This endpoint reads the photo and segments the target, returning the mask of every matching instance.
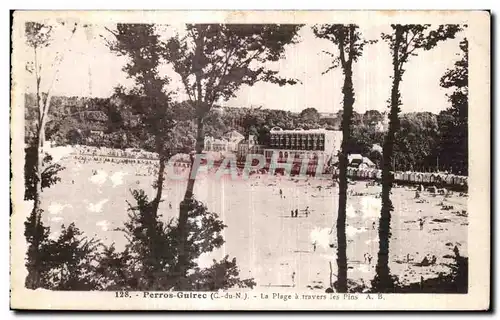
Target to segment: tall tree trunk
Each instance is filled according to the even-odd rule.
[[[159,160],[159,168],[157,182],[157,190],[154,202],[155,203],[154,210],[155,215],[157,215],[158,207],[161,200],[162,192],[163,191],[164,175],[166,165],[165,164],[166,160],[165,157],[161,156]]]
[[[402,30],[398,27],[395,32],[395,41],[393,51],[393,82],[391,92],[391,103],[389,117],[389,129],[384,141],[382,164],[382,189],[381,202],[382,200],[381,214],[379,222],[379,249],[376,270],[376,280],[375,284],[376,288],[379,292],[391,292],[394,288],[394,284],[390,275],[389,262],[389,252],[391,213],[393,209],[392,203],[390,197],[393,179],[393,153],[395,138],[395,134],[399,127],[399,113],[400,97],[399,86],[401,79],[401,68],[399,58],[399,49],[402,39]]]
[[[347,247],[346,236],[346,216],[347,194],[348,185],[347,180],[347,173],[350,135],[353,110],[354,96],[352,77],[352,69],[350,64],[346,64],[344,69],[343,102],[342,134],[343,134],[340,156],[339,157],[339,203],[337,221],[337,240],[338,244],[337,251],[338,279],[337,291],[343,293],[348,292],[347,279],[347,256],[346,251]]]
[[[187,224],[189,211],[194,192],[194,187],[198,168],[194,166],[195,158],[192,157],[188,181],[183,201],[180,204],[178,228],[179,232],[179,256],[178,263],[176,267],[176,272],[178,277],[177,284],[177,289],[182,290],[184,287],[184,280],[186,276],[188,261],[186,244],[188,235]],[[196,82],[196,99],[197,123],[197,130],[195,150],[195,157],[199,156],[202,153],[204,145],[204,130],[203,121],[204,117],[209,110],[202,96],[203,64],[204,35],[202,29],[198,29],[198,35],[195,39],[195,55],[193,61],[193,67],[195,71]]]
[[[159,149],[159,166],[157,182],[156,194],[151,204],[151,212],[146,212],[147,215],[145,224],[149,227],[147,231],[150,242],[149,241],[150,258],[146,262],[146,275],[145,273],[146,286],[145,290],[155,290],[157,281],[156,274],[161,271],[161,265],[157,258],[158,254],[156,250],[157,248],[155,241],[158,237],[156,226],[157,224],[158,210],[162,195],[164,178],[165,166],[166,157],[161,149]]]
[[[60,63],[62,62],[65,53],[69,48],[70,39],[74,36],[76,29],[76,24],[72,31],[71,36],[63,53],[60,59],[54,62],[55,72],[52,80],[47,91],[47,95],[44,102],[41,90],[41,66],[38,61],[38,48],[36,44],[33,48],[34,52],[35,75],[36,85],[37,107],[39,112],[37,134],[37,158],[35,172],[36,177],[35,182],[35,189],[33,210],[31,214],[33,233],[33,243],[28,249],[28,275],[25,283],[26,287],[35,289],[40,286],[40,272],[38,266],[39,262],[38,255],[40,243],[43,233],[41,226],[41,206],[42,178],[44,153],[45,133],[45,127],[53,93],[52,92],[53,85],[56,81],[59,70]]]
[[[192,199],[194,192],[194,187],[196,179],[197,171],[198,168],[195,168],[194,165],[195,158],[191,158],[191,166],[189,174],[188,182],[184,196],[184,200]],[[197,132],[195,150],[195,157],[199,156],[202,153],[204,145],[204,125],[202,119],[198,117],[197,122]]]
[[[159,167],[157,181],[157,188],[155,197],[153,201],[153,210],[152,212],[155,219],[158,215],[158,211],[159,203],[161,202],[162,192],[163,192],[164,174],[166,165],[165,163],[168,157],[165,154],[162,147],[157,142],[157,151],[159,154]]]
[[[187,223],[189,211],[194,192],[194,187],[198,168],[195,165],[195,157],[201,154],[203,150],[204,138],[203,139],[204,131],[203,122],[201,118],[198,118],[197,133],[195,151],[195,155],[191,159],[191,164],[187,186],[183,201],[180,204],[178,228],[179,230],[179,259],[177,269],[179,280],[178,279],[177,289],[183,289],[182,281],[186,276],[188,260],[185,245],[188,237],[187,230]]]
[[[42,181],[42,176],[44,152],[43,150],[45,139],[45,121],[42,98],[39,92],[39,80],[37,83],[37,103],[39,111],[39,120],[36,139],[37,151],[35,155],[36,159],[35,163],[34,196],[33,206],[31,214],[31,226],[32,242],[29,246],[28,251],[28,273],[25,284],[27,288],[35,289],[40,287],[39,254],[41,237],[40,231],[41,217],[41,203]]]

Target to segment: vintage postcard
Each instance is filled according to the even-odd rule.
[[[488,310],[490,299],[490,13],[485,11],[18,11],[13,13],[12,37],[11,172],[11,309],[92,310]]]

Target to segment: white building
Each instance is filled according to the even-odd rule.
[[[213,137],[209,136],[206,136],[204,140],[204,151],[209,152],[224,152],[228,151],[228,141],[224,139],[217,139]]]
[[[238,152],[238,144],[242,141],[244,140],[244,136],[236,130],[232,130],[232,131],[225,133],[223,139],[227,140],[228,144],[227,151],[230,151],[235,153]]]
[[[275,152],[278,152],[278,161],[286,161],[291,158],[296,159],[308,158],[312,160],[317,161],[321,158],[325,164],[333,158],[335,160],[340,149],[342,140],[342,132],[335,130],[317,129],[305,130],[301,129],[289,130],[284,130],[278,127],[275,127],[270,130],[270,144],[268,148],[263,151],[267,159],[270,159]]]

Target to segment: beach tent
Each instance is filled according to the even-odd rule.
[[[435,183],[437,180],[437,175],[433,173],[430,175],[430,183]]]
[[[430,175],[432,174],[428,173],[423,173],[422,176],[422,182],[425,183],[429,183],[430,181]]]
[[[453,184],[454,179],[454,175],[450,174],[445,177],[445,182],[448,184]]]
[[[362,177],[364,178],[368,178],[369,176],[369,170],[367,169],[363,170],[362,171]]]
[[[402,175],[402,177],[403,175],[402,180],[407,181],[411,180],[410,179],[409,174],[408,172],[403,172]]]
[[[394,178],[396,181],[400,181],[404,179],[404,174],[401,172],[396,172],[395,171]]]
[[[352,175],[353,173],[353,177],[360,177],[358,175],[359,169],[357,168],[353,168]]]
[[[423,182],[423,174],[421,173],[417,173],[416,176],[416,181],[420,183]]]

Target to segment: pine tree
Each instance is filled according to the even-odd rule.
[[[296,25],[204,24],[187,24],[185,36],[176,36],[169,40],[166,46],[165,57],[173,66],[176,73],[180,76],[190,103],[195,107],[197,128],[195,150],[197,156],[201,155],[204,145],[204,135],[205,119],[215,104],[233,97],[239,88],[243,85],[252,85],[260,81],[265,81],[281,85],[294,84],[298,81],[291,79],[284,79],[278,76],[278,71],[266,68],[264,64],[269,61],[278,61],[283,55],[286,45],[293,44],[300,26]],[[187,187],[184,198],[180,206],[179,217],[179,225],[180,239],[179,248],[180,256],[177,271],[181,277],[186,275],[187,259],[186,253],[188,206],[193,197],[194,187],[198,168],[192,165]]]
[[[391,235],[390,229],[391,215],[393,207],[390,197],[393,179],[393,154],[395,142],[395,134],[399,130],[400,126],[399,116],[401,103],[400,84],[405,71],[404,66],[411,56],[416,56],[418,52],[422,50],[427,51],[435,47],[438,43],[455,37],[455,35],[460,29],[458,25],[441,25],[434,29],[430,29],[431,25],[402,25],[399,24],[395,25],[391,25],[393,32],[390,34],[383,34],[381,38],[388,43],[392,53],[392,67],[393,65],[391,95],[389,101],[389,128],[384,140],[382,164],[382,205],[379,226],[379,248],[375,279],[373,281],[373,287],[380,292],[389,292],[394,291],[394,279],[391,277],[389,267],[389,243]]]
[[[337,255],[338,275],[337,290],[344,293],[348,291],[347,276],[347,256],[346,251],[347,247],[346,232],[346,215],[347,193],[348,186],[347,181],[347,172],[349,149],[351,145],[351,130],[353,111],[353,106],[355,101],[353,83],[353,73],[352,68],[353,64],[362,54],[365,45],[374,41],[369,41],[363,40],[357,26],[355,25],[344,25],[337,24],[333,25],[323,25],[314,27],[314,32],[317,37],[329,40],[338,48],[338,55],[329,52],[325,52],[334,58],[332,66],[325,73],[340,65],[344,76],[344,82],[342,91],[343,95],[342,138],[341,149],[339,155],[339,203],[337,219]]]

